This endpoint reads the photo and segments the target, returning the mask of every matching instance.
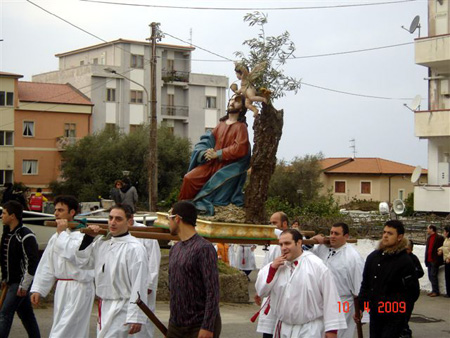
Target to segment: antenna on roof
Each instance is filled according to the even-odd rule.
[[[354,138],[348,141],[352,143],[351,144],[349,148],[352,148],[353,150],[353,158],[357,157],[356,156],[357,151],[356,150],[356,141]]]
[[[190,45],[192,48],[192,34],[193,36],[192,31],[192,26],[190,29],[190,38],[189,39]]]

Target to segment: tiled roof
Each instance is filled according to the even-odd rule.
[[[326,158],[321,161],[322,168],[326,174],[400,174],[411,175],[415,168],[416,167],[380,158]],[[422,173],[427,175],[427,170],[423,168]]]
[[[11,73],[5,72],[0,71],[0,76],[4,77],[8,77],[21,78],[23,77],[23,75]]]
[[[60,84],[44,83],[20,81],[18,83],[19,100],[25,102],[43,102],[47,103],[70,104],[89,105],[93,105],[90,99],[69,84]]]

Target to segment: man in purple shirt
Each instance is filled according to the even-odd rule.
[[[195,227],[197,216],[196,208],[191,202],[181,201],[173,205],[168,217],[171,235],[178,235],[181,241],[175,244],[171,249],[169,255],[170,318],[167,338],[202,338],[219,337],[221,329],[221,320],[219,310],[219,288],[217,262],[217,254],[212,244],[196,233]]]

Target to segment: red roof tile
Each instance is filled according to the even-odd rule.
[[[392,161],[380,158],[326,158],[320,162],[325,173],[332,174],[410,174],[414,171],[415,167],[397,162]],[[423,168],[422,173],[426,175],[427,170]]]
[[[25,102],[41,102],[50,103],[69,104],[90,105],[94,105],[85,95],[69,84],[60,84],[44,83],[20,81],[18,83],[19,100]]]

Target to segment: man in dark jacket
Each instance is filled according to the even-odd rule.
[[[2,276],[2,292],[7,289],[6,296],[0,309],[0,337],[8,337],[16,310],[27,332],[29,337],[40,338],[40,333],[30,300],[29,290],[39,261],[38,250],[38,245],[34,233],[22,224],[22,215],[23,209],[21,204],[15,201],[9,201],[3,205],[2,220],[4,227],[1,240],[0,257]]]
[[[420,292],[418,280],[413,262],[406,252],[407,241],[404,237],[404,227],[401,221],[395,220],[386,222],[379,248],[368,256],[364,267],[363,278],[359,295],[360,308],[370,312],[370,336],[380,338],[398,338],[403,330],[408,308],[417,300]]]
[[[439,256],[437,253],[438,248],[442,247],[444,242],[444,237],[437,234],[437,228],[433,225],[429,225],[427,229],[428,236],[427,241],[425,252],[425,263],[427,267],[428,271],[428,277],[431,283],[432,291],[427,296],[435,297],[440,295],[438,276],[439,266],[443,264],[443,256]]]

